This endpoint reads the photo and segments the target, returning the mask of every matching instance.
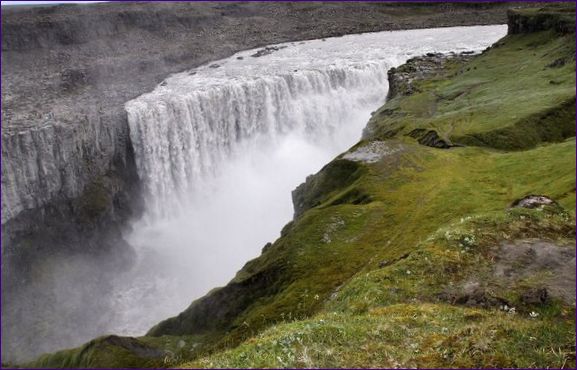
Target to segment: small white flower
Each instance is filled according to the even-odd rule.
[[[539,316],[539,313],[533,311],[528,315],[532,318],[535,318]]]
[[[409,271],[408,269],[406,272],[407,275],[410,275],[411,273],[410,269]]]

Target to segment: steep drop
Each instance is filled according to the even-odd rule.
[[[357,140],[372,110],[382,104],[387,94],[387,70],[414,56],[430,52],[480,51],[505,33],[505,26],[489,26],[375,33],[278,45],[239,53],[229,58],[169,77],[153,91],[126,104],[138,171],[146,192],[147,208],[145,217],[135,225],[128,239],[137,249],[140,260],[134,273],[139,277],[124,288],[119,307],[126,307],[120,329],[123,334],[139,334],[158,320],[181,311],[190,301],[216,286],[226,283],[246,261],[258,255],[264,244],[277,238],[282,227],[293,216],[289,193],[307,176]]]

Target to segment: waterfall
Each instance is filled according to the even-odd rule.
[[[196,69],[174,75],[168,78],[153,91],[128,102],[125,106],[127,112],[131,138],[135,151],[137,168],[145,189],[147,204],[146,218],[150,220],[174,216],[184,207],[188,207],[191,194],[208,191],[207,186],[225,162],[236,155],[245,148],[257,145],[273,145],[286,134],[297,134],[318,145],[325,146],[339,142],[335,154],[352,144],[358,139],[360,131],[354,133],[349,131],[346,140],[339,140],[338,136],[357,118],[383,103],[387,90],[387,70],[402,63],[411,57],[429,52],[444,52],[470,50],[479,51],[504,34],[505,26],[482,26],[375,33],[295,43],[288,43],[257,50],[250,50]]]
[[[293,212],[290,191],[337,155],[358,141],[371,113],[384,102],[388,90],[387,71],[412,57],[431,52],[481,51],[506,34],[506,26],[481,26],[371,33],[320,40],[288,43],[256,50],[243,51],[230,57],[170,76],[152,91],[126,103],[131,140],[134,148],[138,174],[144,186],[146,206],[145,217],[136,223],[126,240],[136,248],[139,261],[134,268],[118,280],[113,306],[119,308],[115,317],[110,320],[111,331],[128,335],[139,335],[159,320],[176,314],[211,288],[225,284],[246,261],[258,256],[264,244],[275,240]]]
[[[219,169],[221,163],[233,156],[242,146],[274,144],[278,137],[294,132],[319,144],[327,141],[361,109],[373,108],[383,101],[387,88],[386,63],[369,62],[364,64],[299,71],[285,74],[238,79],[205,89],[189,91],[181,87],[178,91],[131,102],[126,106],[139,173],[146,187],[149,210],[154,216],[167,216],[185,202],[183,198]],[[196,76],[186,76],[192,80]]]

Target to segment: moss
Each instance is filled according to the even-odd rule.
[[[529,289],[538,289],[544,285],[543,279],[521,279],[514,281],[494,274],[494,259],[500,255],[499,245],[504,242],[532,238],[548,240],[565,245],[570,244],[575,232],[575,220],[568,212],[548,209],[538,210],[514,209],[506,212],[493,212],[485,215],[469,216],[451,225],[443,227],[432,235],[405,258],[394,260],[388,260],[386,266],[358,275],[339,291],[328,304],[327,309],[333,311],[357,313],[361,301],[365,310],[372,308],[415,300],[434,302],[443,301],[458,302],[458,298],[466,298],[474,292],[466,292],[464,286],[478,284],[475,294],[480,294],[485,296],[474,297],[479,301],[474,304],[486,307],[498,307],[504,304],[516,307],[518,311],[529,311],[535,307],[523,303],[523,296]],[[554,298],[550,303],[555,304]]]
[[[567,138],[575,136],[575,96],[554,107],[538,113],[525,117],[511,125],[507,127],[486,132],[473,133],[469,135],[453,138],[456,142],[466,145],[477,145],[482,146],[487,145],[498,149],[511,150],[531,148],[543,142],[560,142]]]
[[[344,159],[338,159],[331,162],[327,165],[315,176],[308,177],[306,182],[302,184],[293,191],[293,202],[295,206],[295,215],[298,216],[308,209],[319,205],[325,200],[334,195],[335,191],[340,191],[351,184],[362,175],[363,170],[362,166],[357,162]]]
[[[544,30],[552,29],[558,32],[565,33],[570,33],[575,31],[575,3],[565,2],[561,2],[556,4],[552,4],[539,8],[520,9],[510,10],[508,15],[509,21],[509,32],[514,34],[534,32]]]
[[[134,368],[145,367],[157,367],[163,364],[163,351],[154,348],[144,344],[133,338],[124,338],[113,336],[108,336],[95,339],[76,349],[65,350],[57,352],[53,354],[41,356],[39,359],[26,365],[27,367],[42,368],[91,368],[114,367]]]
[[[325,313],[303,321],[284,323],[262,333],[235,349],[183,364],[184,368],[208,367],[215,368],[305,368],[373,367],[377,368],[440,367],[444,368],[463,367],[490,367],[494,368],[515,367],[570,367],[575,364],[571,348],[574,344],[574,329],[570,320],[560,323],[547,319],[533,319],[517,315],[513,316],[503,312],[451,306],[443,304],[399,304],[369,311],[361,315],[352,316],[338,313]],[[566,318],[572,313],[567,311]]]
[[[386,133],[397,132],[397,136],[407,134],[416,129],[435,130],[440,137],[444,137],[455,143],[487,146],[504,150],[526,149],[544,142],[558,141],[574,135],[575,88],[575,45],[574,34],[558,35],[552,31],[543,31],[530,34],[509,35],[479,56],[464,64],[455,63],[438,75],[417,82],[419,92],[408,96],[400,95],[388,102],[385,109],[395,113],[386,115],[374,114],[366,131],[366,139],[383,139]],[[557,61],[562,61],[556,69],[549,66]]]
[[[178,336],[146,337],[133,338],[110,335],[97,338],[78,348],[60,351],[55,353],[42,356],[38,359],[25,365],[25,367],[36,368],[136,368],[150,367],[157,368],[174,366],[192,353],[201,350],[202,337],[196,336]]]

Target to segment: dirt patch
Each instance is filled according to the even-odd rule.
[[[528,291],[524,293],[526,300],[534,300],[535,296],[544,297],[549,296],[561,299],[567,303],[575,303],[576,293],[576,256],[575,245],[569,242],[565,243],[557,243],[541,240],[521,240],[513,242],[502,242],[495,256],[494,276],[511,283],[545,272],[547,276],[540,282],[541,288],[532,296]]]
[[[478,307],[518,307],[540,305],[547,303],[552,299],[559,299],[568,304],[575,304],[576,290],[576,254],[574,241],[554,242],[538,239],[527,239],[514,241],[504,241],[493,249],[487,257],[491,263],[487,270],[480,266],[471,273],[458,285],[448,288],[437,297],[441,300],[455,304]]]
[[[358,162],[371,163],[375,163],[381,160],[383,157],[391,155],[401,151],[404,149],[402,145],[396,145],[389,142],[379,141],[373,141],[366,145],[356,149],[343,155],[343,158],[346,159]]]

